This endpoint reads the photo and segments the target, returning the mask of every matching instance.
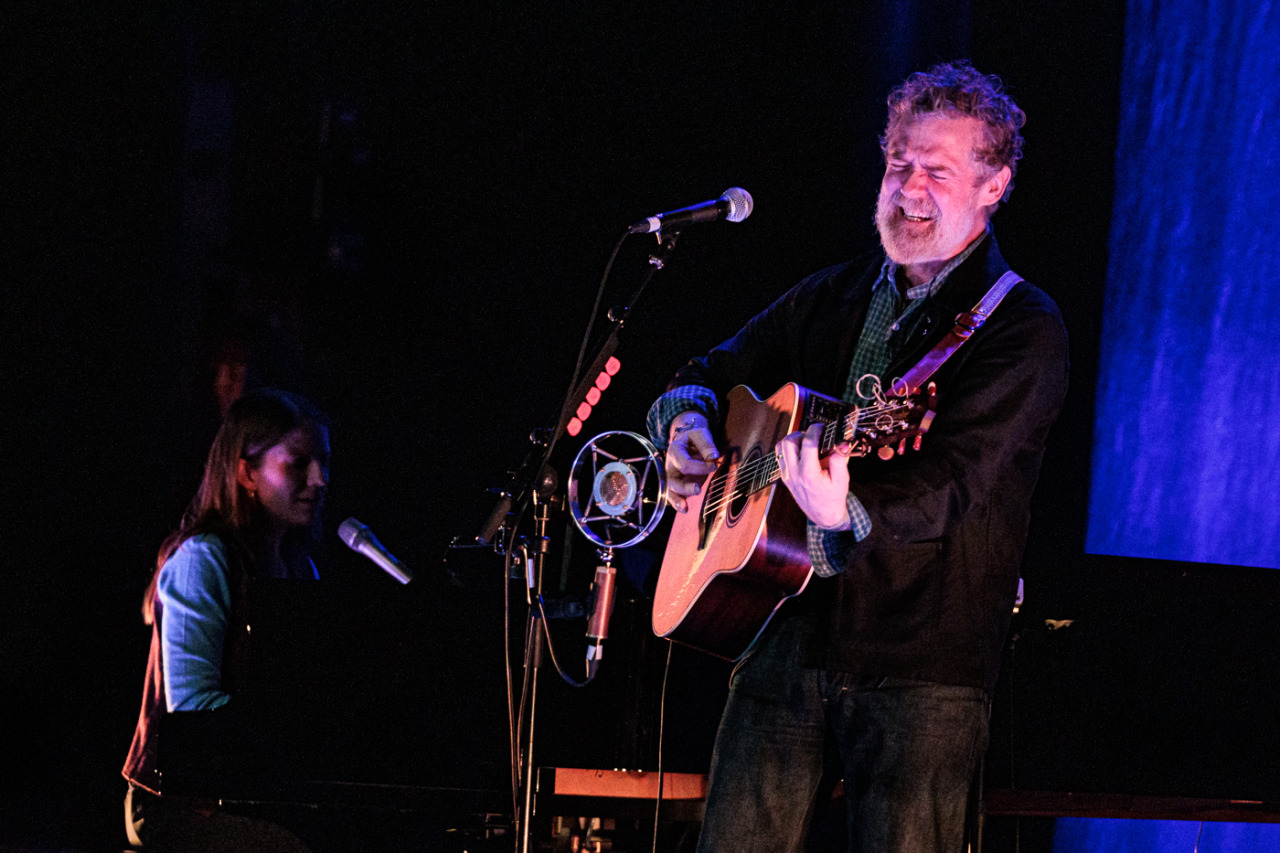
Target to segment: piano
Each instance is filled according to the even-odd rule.
[[[446,585],[265,580],[253,582],[250,595],[251,668],[245,685],[224,708],[169,715],[161,722],[158,749],[162,794],[218,800],[230,811],[259,816],[289,827],[317,850],[442,851],[510,850],[512,802],[503,657],[501,602]]]

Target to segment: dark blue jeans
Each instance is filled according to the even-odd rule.
[[[716,740],[705,817],[698,853],[799,853],[804,850],[818,795],[823,792],[824,767],[828,777],[843,778],[846,798],[848,850],[857,853],[956,853],[963,850],[966,812],[971,787],[987,743],[989,703],[982,689],[891,678],[869,679],[799,667],[804,629],[797,618],[785,621],[736,672]]]

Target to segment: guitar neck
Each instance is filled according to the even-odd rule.
[[[892,438],[895,431],[900,430],[915,404],[909,397],[890,397],[859,407],[827,399],[820,400],[821,406],[806,412],[810,421],[802,425],[808,428],[814,421],[823,423],[819,444],[819,458],[826,458],[839,445],[846,442],[854,446],[854,456],[866,455],[873,447],[885,447],[885,438]],[[776,450],[749,465],[738,474],[737,493],[746,495],[753,494],[777,482],[780,476],[779,457]]]
[[[819,444],[819,458],[826,458],[844,440],[852,441],[856,434],[863,410],[856,407],[846,407],[845,412],[832,422],[824,422]],[[753,494],[777,482],[780,477],[779,455],[776,450],[757,460],[747,471],[739,472],[738,489],[742,494]]]

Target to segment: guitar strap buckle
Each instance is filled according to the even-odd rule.
[[[962,338],[967,338],[984,325],[987,315],[973,311],[961,312],[956,316],[954,334]]]

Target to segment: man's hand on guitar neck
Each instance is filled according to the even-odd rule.
[[[832,531],[842,531],[852,529],[848,507],[849,479],[848,465],[850,445],[843,442],[836,446],[824,466],[819,453],[823,424],[815,423],[805,432],[794,432],[785,437],[776,447],[780,477],[807,518],[820,528]]]
[[[669,442],[665,458],[665,470],[667,481],[668,502],[681,514],[687,511],[686,497],[697,495],[705,478],[715,471],[720,455],[715,445],[706,416],[699,412],[687,411],[677,416],[671,424]]]

